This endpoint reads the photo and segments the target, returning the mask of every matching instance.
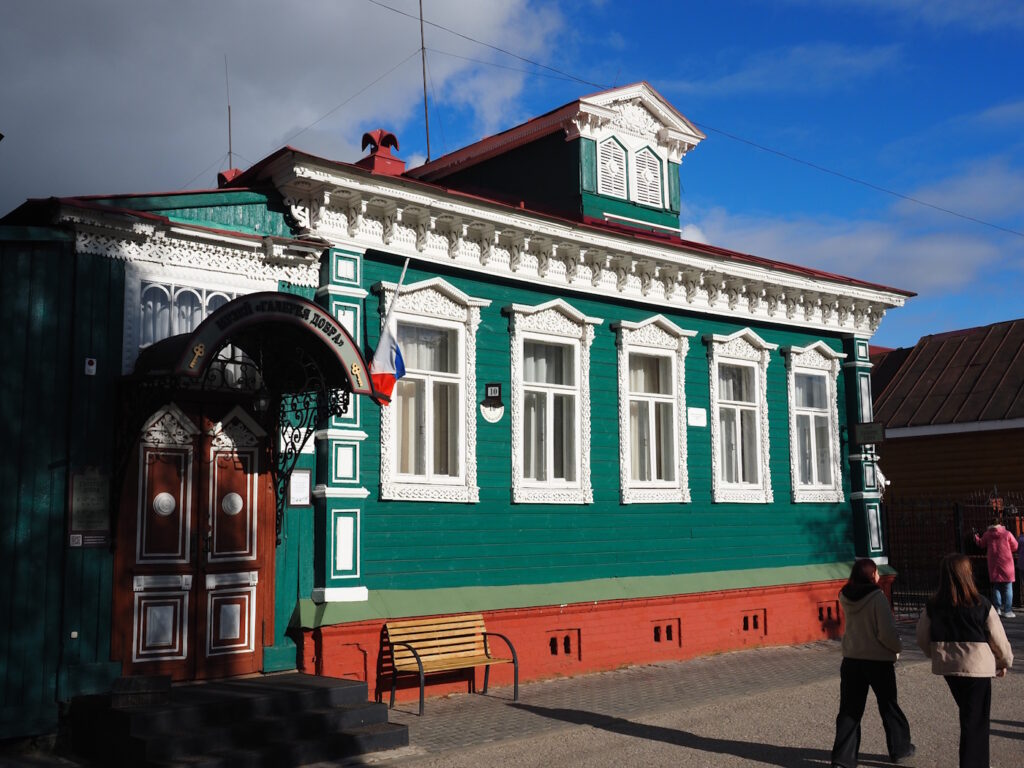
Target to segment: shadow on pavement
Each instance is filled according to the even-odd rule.
[[[640,739],[653,740],[714,754],[725,754],[778,766],[782,768],[819,768],[830,765],[830,751],[824,750],[789,747],[701,736],[685,731],[637,723],[621,718],[580,710],[544,707],[512,702],[509,706],[545,717],[577,725],[584,725]],[[862,759],[862,764],[869,765],[873,764]]]

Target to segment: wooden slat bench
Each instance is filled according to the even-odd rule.
[[[503,635],[487,631],[482,614],[464,614],[455,616],[426,618],[386,622],[382,636],[389,649],[392,665],[392,684],[389,707],[394,707],[397,679],[401,674],[419,674],[419,715],[424,713],[424,679],[426,674],[485,666],[483,693],[487,694],[490,666],[495,664],[510,663],[514,664],[514,700],[518,701],[518,659],[511,641]],[[492,655],[489,638],[499,638],[507,645],[511,654],[511,658]]]

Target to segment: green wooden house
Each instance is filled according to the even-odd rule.
[[[352,165],[284,148],[245,171],[223,173],[217,190],[160,195],[31,200],[0,220],[3,322],[15,355],[2,372],[6,455],[0,471],[3,539],[2,738],[53,729],[60,703],[126,675],[165,673],[180,681],[291,669],[366,680],[378,691],[381,628],[386,619],[478,612],[515,643],[526,679],[834,635],[839,618],[835,594],[855,555],[885,559],[872,444],[854,444],[851,425],[871,421],[869,339],[886,313],[912,293],[680,239],[680,164],[705,136],[644,82],[590,96],[417,168],[406,171],[393,136],[378,130],[363,138],[371,153]],[[369,364],[390,309],[405,368],[389,398],[371,386]]]

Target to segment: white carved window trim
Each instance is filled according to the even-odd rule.
[[[757,503],[771,503],[773,499],[770,472],[770,439],[767,397],[767,370],[771,353],[778,345],[767,343],[748,327],[728,335],[705,335],[704,340],[708,347],[711,413],[712,469],[712,493],[714,502]],[[719,410],[718,369],[723,364],[753,365],[756,373],[755,390],[757,394],[759,460],[758,465],[759,482],[755,485],[726,483],[721,479],[722,468],[720,454],[722,440]]]
[[[649,147],[643,147],[634,153],[632,165],[633,169],[635,196],[637,203],[658,208],[664,208],[662,160]],[[649,173],[649,177],[645,177],[645,172]]]
[[[189,268],[146,263],[130,263],[125,266],[124,323],[122,358],[122,372],[128,374],[132,372],[136,360],[142,348],[143,326],[143,312],[142,299],[146,290],[152,288],[161,289],[169,299],[173,318],[173,298],[190,292],[200,296],[204,320],[210,299],[221,295],[229,301],[240,296],[264,290],[277,290],[277,281],[261,281],[225,273]],[[184,332],[176,327],[171,320],[169,335]]]
[[[687,467],[687,435],[685,385],[685,358],[689,348],[689,339],[696,335],[695,331],[683,330],[662,316],[658,315],[640,323],[621,322],[612,327],[617,330],[620,452],[620,486],[621,500],[623,504],[670,502],[686,503],[690,501]],[[671,358],[675,412],[676,479],[671,482],[637,482],[632,479],[631,464],[629,357],[631,353],[666,356]]]
[[[458,362],[458,371],[446,372],[417,370],[410,365],[408,349],[403,355],[406,362],[406,375],[396,386],[396,390],[408,381],[415,380],[425,382],[424,393],[427,403],[425,410],[427,421],[424,427],[429,435],[436,431],[436,423],[432,397],[433,391],[432,385],[438,383],[455,384],[458,389],[457,403],[465,403],[465,356],[466,330],[465,323],[411,315],[396,309],[395,315],[398,325],[454,332],[455,355]],[[424,474],[402,473],[399,460],[395,460],[395,482],[402,485],[446,485],[465,486],[465,459],[461,447],[465,445],[466,414],[463,410],[456,413],[455,438],[460,449],[458,472],[452,475],[437,474],[433,470],[432,445],[428,440],[423,443],[425,467]],[[397,418],[397,394],[394,394],[392,406],[387,409],[393,427]],[[400,329],[398,338],[401,343],[403,335]],[[394,450],[398,450],[397,439]],[[397,429],[391,434],[398,435]]]
[[[628,199],[628,174],[627,149],[616,139],[611,137],[598,144],[598,194],[623,199]],[[616,169],[610,172],[606,166],[610,163],[615,163]]]
[[[437,324],[457,327],[461,339],[464,407],[460,415],[462,444],[462,480],[454,482],[451,478],[427,482],[406,482],[397,472],[396,410],[387,406],[381,410],[381,449],[380,460],[381,498],[387,500],[471,503],[479,502],[479,489],[477,484],[476,437],[476,332],[480,322],[480,308],[489,306],[490,301],[472,298],[440,278],[402,286],[395,307],[399,320],[428,325],[432,319]],[[380,295],[379,311],[382,330],[388,308],[395,299],[396,283],[381,283],[373,287]]]
[[[512,463],[512,500],[516,503],[576,504],[593,502],[590,462],[591,430],[589,373],[590,369],[590,350],[594,337],[594,328],[602,323],[603,319],[588,317],[560,298],[537,306],[513,305],[504,309],[510,320],[511,347]],[[526,339],[559,344],[574,342],[577,348],[579,431],[577,443],[577,480],[571,484],[550,482],[539,484],[525,480],[523,462],[524,440],[524,406],[523,349]]]
[[[841,454],[839,435],[839,425],[837,381],[842,361],[847,354],[835,352],[823,342],[819,341],[805,347],[788,346],[781,351],[786,355],[792,485],[794,502],[842,502],[844,498],[842,487]],[[799,451],[796,427],[797,414],[795,378],[796,373],[824,375],[827,387],[826,394],[828,403],[830,456],[832,482],[827,485],[804,485],[799,483]]]

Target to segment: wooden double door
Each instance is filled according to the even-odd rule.
[[[113,632],[115,652],[121,656],[124,675],[151,674],[169,675],[175,680],[207,679],[251,673],[261,670],[264,637],[273,638],[272,615],[275,498],[266,465],[266,434],[243,408],[227,406],[179,406],[171,402],[152,415],[143,427],[133,468],[129,470],[122,497],[116,543]]]

